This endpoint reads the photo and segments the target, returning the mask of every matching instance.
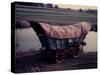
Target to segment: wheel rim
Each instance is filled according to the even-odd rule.
[[[75,51],[73,53],[73,57],[78,57],[82,51],[83,50],[83,46],[81,44],[80,47],[76,48],[74,48],[76,49],[72,51]],[[78,48],[79,50],[76,52],[76,51]]]
[[[56,53],[56,58],[55,58],[57,63],[58,63],[62,62],[65,58],[65,51],[63,50],[58,50]]]

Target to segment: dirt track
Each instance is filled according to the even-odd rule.
[[[36,54],[38,55],[32,56],[33,55],[29,56],[21,57],[17,59],[17,63],[16,66],[17,64],[16,71],[16,72],[20,73],[27,72],[37,72],[41,71],[39,72],[44,71],[51,71],[66,70],[71,70],[80,69],[84,69],[97,68],[97,53],[95,52],[90,52],[88,53],[84,53],[79,56],[80,57],[75,58],[71,58],[67,57],[64,62],[60,63],[55,63],[45,60],[47,59],[42,59],[41,56],[41,54]]]

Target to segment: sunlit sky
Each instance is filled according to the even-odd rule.
[[[78,9],[84,9],[82,10],[91,9],[97,9],[97,7],[95,6],[86,6],[76,5],[72,5],[60,4],[56,4],[61,8],[65,8]]]

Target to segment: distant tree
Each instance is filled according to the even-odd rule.
[[[81,9],[79,9],[79,12],[83,12],[83,10]]]
[[[72,11],[74,10],[70,8],[66,8],[67,11]]]
[[[58,5],[55,5],[54,8],[59,8]]]
[[[89,9],[84,11],[87,13],[96,14],[97,14],[97,10]]]
[[[37,3],[37,6],[40,7],[44,7],[44,4],[42,3]]]
[[[45,7],[49,8],[53,8],[53,5],[51,4],[45,4]]]

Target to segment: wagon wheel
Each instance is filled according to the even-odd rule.
[[[61,49],[60,49],[56,51],[55,61],[58,63],[62,63],[60,62],[64,61],[65,57],[65,50]]]
[[[83,50],[83,45],[78,46],[80,47],[76,47],[73,51],[73,57],[78,57]]]

